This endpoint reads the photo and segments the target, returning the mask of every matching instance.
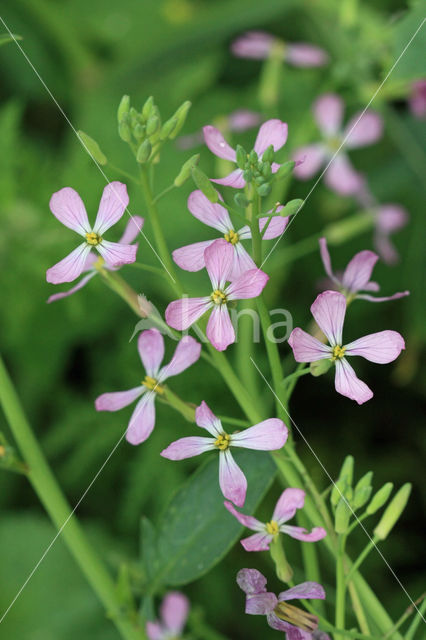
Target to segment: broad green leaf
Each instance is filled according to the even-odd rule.
[[[423,78],[426,72],[424,57],[424,53],[426,45],[426,30],[423,23],[425,16],[425,5],[421,1],[417,6],[413,7],[395,26],[393,42],[393,56],[395,60],[400,56],[406,47],[407,47],[401,58],[395,68],[392,75],[392,80],[413,80]]]
[[[175,495],[164,512],[157,530],[156,550],[153,559],[152,538],[152,529],[144,525],[146,550],[143,555],[148,574],[154,570],[150,587],[151,594],[164,585],[173,586],[186,584],[195,580],[205,573],[221,560],[238,539],[242,529],[241,525],[224,507],[224,498],[218,485],[218,456],[211,457]],[[251,514],[269,487],[277,469],[269,454],[262,452],[240,451],[235,454],[235,458],[247,477],[248,489],[244,512]]]

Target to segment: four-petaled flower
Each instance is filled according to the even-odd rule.
[[[230,280],[234,280],[250,269],[256,269],[256,264],[241,243],[241,240],[251,239],[251,230],[247,224],[239,230],[235,231],[226,209],[220,203],[212,204],[200,190],[191,193],[188,199],[188,208],[192,215],[203,223],[220,231],[223,235],[225,240],[233,247],[234,253],[232,270],[229,276]],[[201,270],[205,265],[204,252],[215,240],[209,240],[191,244],[177,249],[173,253],[173,259],[182,269],[193,272]],[[290,217],[273,216],[264,234],[263,239],[272,239],[281,235],[288,223]],[[259,220],[259,228],[261,232],[269,218],[265,217]],[[279,211],[284,207],[280,206],[275,211]]]
[[[239,586],[246,594],[245,613],[253,615],[266,615],[269,626],[277,630],[285,632],[288,640],[311,640],[313,632],[318,629],[318,621],[317,617],[288,603],[289,600],[298,599],[325,599],[325,592],[322,586],[315,582],[304,582],[280,593],[278,597],[273,593],[266,590],[267,579],[256,569],[244,568],[237,573],[237,582]]]
[[[73,287],[69,291],[52,294],[46,302],[50,303],[69,296],[73,294],[84,287],[93,277],[99,273],[99,269],[103,268],[109,271],[115,271],[121,267],[110,266],[106,263],[103,258],[90,251],[87,257],[82,273],[88,273]],[[121,238],[118,242],[119,244],[130,245],[136,238],[142,228],[144,223],[144,219],[138,216],[133,216],[129,221]],[[134,246],[138,249],[138,242]]]
[[[146,376],[140,385],[129,390],[102,394],[95,400],[95,406],[98,411],[117,411],[127,406],[142,395],[130,419],[126,434],[127,441],[134,445],[140,444],[148,438],[155,426],[155,395],[164,393],[163,383],[170,377],[180,374],[199,359],[201,346],[196,340],[189,336],[185,336],[181,339],[169,364],[160,368],[164,355],[164,340],[158,329],[149,329],[140,334],[138,340],[138,351],[146,372]]]
[[[279,150],[286,142],[288,134],[288,128],[287,124],[277,119],[271,119],[262,124],[257,135],[254,147],[254,149],[259,159],[269,146],[273,146],[274,151]],[[208,125],[203,128],[205,142],[209,149],[217,156],[232,162],[236,162],[236,152],[226,141],[218,129],[210,125]],[[222,179],[211,180],[216,183],[235,188],[245,188],[246,181],[243,175],[243,169],[238,168]],[[280,165],[274,162],[271,165],[272,174],[279,170]]]
[[[242,58],[259,59],[265,59],[274,54],[281,57],[286,62],[296,67],[317,67],[325,65],[329,59],[328,54],[322,49],[318,47],[304,42],[294,43],[290,43],[284,42],[278,38],[266,32],[260,31],[250,31],[245,33],[232,42],[231,49],[235,56]]]
[[[238,109],[225,116],[221,116],[215,121],[219,129],[223,132],[243,132],[258,125],[261,121],[261,116],[259,113],[245,109]],[[204,141],[203,131],[201,130],[195,133],[179,137],[176,142],[177,146],[181,149],[190,149],[203,143]]]
[[[234,515],[241,524],[257,533],[240,541],[246,551],[264,551],[269,549],[269,545],[281,532],[303,541],[312,542],[320,540],[326,536],[326,531],[320,527],[315,527],[310,533],[302,527],[287,525],[286,522],[295,516],[296,510],[304,507],[305,493],[303,490],[296,488],[289,488],[284,490],[279,499],[274,510],[271,520],[267,523],[263,523],[253,517],[239,513],[231,503],[225,501],[224,503],[229,512]]]
[[[109,267],[117,267],[134,262],[136,258],[137,247],[135,245],[106,241],[102,235],[122,217],[128,205],[129,200],[126,185],[116,181],[110,183],[104,188],[95,223],[92,229],[89,223],[86,210],[82,200],[77,192],[69,187],[65,187],[52,195],[49,205],[52,212],[58,220],[84,238],[84,242],[75,249],[65,258],[47,270],[46,275],[47,282],[58,284],[75,280],[87,266],[87,259],[92,249],[96,249]]]
[[[240,507],[244,506],[247,488],[247,481],[244,474],[233,458],[230,448],[235,447],[258,450],[271,451],[281,449],[287,440],[288,430],[282,421],[274,418],[265,420],[241,432],[230,434],[225,432],[220,421],[203,401],[195,412],[196,424],[209,432],[212,437],[184,437],[170,444],[166,449],[161,452],[162,456],[171,460],[180,460],[199,455],[207,451],[219,451],[219,483],[224,497]]]
[[[411,90],[411,95],[409,101],[410,110],[414,116],[420,119],[426,119],[426,79],[421,79],[417,81],[412,83]]]
[[[146,624],[146,632],[149,640],[177,640],[181,635],[187,619],[189,610],[189,601],[182,593],[176,592],[170,592],[164,598],[160,608],[160,621],[148,621]]]
[[[389,363],[396,359],[405,346],[404,339],[397,331],[387,330],[367,335],[344,346],[342,339],[342,332],[346,309],[346,299],[344,295],[335,291],[326,291],[318,295],[311,307],[311,311],[317,324],[329,341],[329,345],[323,343],[298,327],[293,330],[288,341],[293,351],[295,360],[299,362],[313,362],[323,359],[330,359],[336,365],[335,380],[335,387],[337,392],[361,404],[372,398],[373,392],[365,383],[358,379],[353,369],[346,359],[347,356],[361,356],[372,362],[383,364]]]
[[[379,256],[372,251],[366,250],[359,252],[351,259],[341,277],[337,276],[332,269],[330,256],[328,251],[326,239],[321,237],[319,240],[321,257],[326,273],[336,286],[346,297],[348,302],[354,299],[363,299],[375,302],[381,302],[400,298],[409,295],[409,291],[399,292],[390,296],[382,297],[377,297],[364,293],[359,293],[362,291],[368,291],[377,292],[380,288],[377,282],[370,281],[371,274]]]
[[[235,341],[235,333],[227,307],[228,303],[234,300],[254,298],[260,295],[268,280],[269,276],[259,269],[255,268],[247,271],[226,287],[226,282],[230,280],[234,264],[234,246],[224,239],[216,239],[205,251],[204,256],[206,268],[211,281],[212,291],[209,296],[194,298],[184,298],[171,302],[166,309],[165,316],[167,323],[172,327],[178,330],[186,330],[207,311],[212,309],[206,330],[206,335],[214,347],[220,351],[224,350]]]
[[[308,179],[318,172],[323,165],[327,165],[333,157],[331,164],[327,167],[324,178],[326,184],[337,193],[344,195],[354,194],[362,188],[363,178],[352,166],[346,152],[340,148],[343,142],[347,150],[365,146],[376,142],[381,136],[383,127],[382,120],[379,115],[371,111],[355,114],[342,131],[341,127],[343,114],[343,102],[340,97],[334,94],[325,94],[314,102],[314,117],[323,137],[323,141],[303,147],[297,150],[293,156],[297,164],[294,170],[295,176],[301,179]]]

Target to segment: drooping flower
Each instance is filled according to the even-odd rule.
[[[279,150],[286,142],[288,134],[288,128],[287,124],[277,119],[271,119],[262,124],[255,141],[254,150],[259,159],[269,146],[273,146],[274,151]],[[218,129],[210,125],[208,125],[203,128],[205,142],[209,149],[217,156],[232,162],[236,162],[236,151],[226,141]],[[225,177],[220,179],[214,179],[213,182],[235,188],[242,188],[246,186],[246,181],[243,175],[243,169],[238,168]],[[272,174],[279,170],[280,165],[274,161],[271,165]]]
[[[263,551],[268,550],[271,542],[281,533],[286,534],[292,537],[303,541],[312,542],[320,540],[326,536],[326,531],[320,527],[315,527],[310,533],[302,527],[287,525],[286,522],[294,517],[297,509],[303,508],[305,499],[305,492],[297,488],[289,488],[284,490],[279,499],[274,510],[271,521],[263,523],[253,517],[239,513],[231,503],[225,501],[225,506],[231,514],[235,516],[239,522],[257,533],[240,541],[246,551]]]
[[[372,398],[373,393],[369,387],[357,377],[346,357],[361,356],[370,361],[381,364],[389,363],[396,359],[405,347],[404,339],[397,331],[387,330],[367,335],[348,344],[343,345],[342,332],[346,310],[346,299],[344,295],[335,291],[326,291],[318,295],[311,307],[312,314],[321,331],[326,335],[329,344],[324,344],[300,328],[295,328],[292,332],[288,341],[293,351],[294,357],[297,362],[314,362],[324,359],[330,359],[335,365],[335,387],[337,392],[361,404]]]
[[[201,346],[193,337],[186,336],[180,340],[169,364],[160,367],[164,356],[164,339],[160,332],[154,328],[142,332],[138,339],[138,351],[146,372],[145,378],[139,385],[129,390],[101,394],[96,400],[95,405],[97,411],[116,411],[122,409],[141,397],[135,408],[127,428],[126,438],[129,443],[136,445],[145,441],[150,435],[155,425],[155,399],[157,394],[164,394],[163,384],[168,378],[180,374],[199,359]]]
[[[292,605],[287,604],[289,600],[300,599],[325,599],[325,592],[322,586],[315,582],[304,582],[280,593],[278,597],[273,593],[266,590],[267,579],[258,570],[245,568],[240,570],[237,575],[237,583],[246,595],[245,613],[252,615],[265,615],[270,628],[285,632],[287,640],[312,640],[313,634],[318,628],[318,617]]]
[[[422,79],[413,83],[411,89],[411,95],[409,101],[410,110],[415,117],[423,120],[426,116],[426,79]]]
[[[73,287],[69,291],[52,294],[46,302],[50,303],[69,296],[75,293],[86,285],[93,277],[99,273],[99,266],[107,270],[114,271],[120,268],[107,265],[101,256],[97,256],[91,250],[86,259],[86,262],[82,273],[87,274]],[[132,216],[128,223],[119,243],[129,245],[134,241],[142,228],[144,223],[144,219],[138,216]],[[134,246],[138,249],[138,242]]]
[[[356,113],[342,130],[342,123],[344,104],[340,97],[334,94],[325,94],[316,100],[313,107],[315,120],[323,137],[322,141],[298,149],[292,157],[297,163],[294,172],[295,176],[302,180],[309,179],[332,160],[331,164],[327,167],[324,178],[326,184],[336,192],[342,195],[352,195],[362,188],[363,178],[353,167],[345,151],[340,148],[344,140],[344,146],[348,149],[359,148],[376,142],[382,135],[383,124],[380,116],[369,109],[364,114]],[[333,157],[337,151],[337,155]]]
[[[154,621],[148,621],[146,624],[146,632],[149,640],[178,640],[182,633],[188,616],[189,608],[189,601],[181,592],[170,592],[164,598],[160,610],[160,620]]]
[[[365,250],[358,253],[351,259],[341,277],[339,277],[332,271],[331,261],[327,246],[326,238],[319,239],[321,257],[326,273],[339,290],[346,296],[348,302],[354,299],[363,299],[375,302],[381,302],[400,298],[409,295],[409,291],[399,292],[390,296],[382,297],[377,297],[364,293],[359,293],[362,291],[378,292],[380,288],[378,283],[370,280],[373,269],[380,256],[371,251]]]
[[[200,190],[191,193],[188,199],[188,208],[192,215],[205,224],[220,231],[223,235],[225,240],[233,247],[234,254],[232,270],[229,276],[230,280],[234,280],[250,269],[256,269],[256,264],[241,243],[241,240],[251,239],[251,230],[247,224],[239,230],[235,231],[227,210],[220,203],[212,204]],[[198,271],[205,267],[204,251],[215,241],[209,240],[191,244],[175,250],[173,254],[173,259],[182,269],[193,272]],[[265,232],[264,239],[272,239],[281,235],[288,223],[290,217],[273,216]],[[268,216],[259,219],[259,229],[262,230],[268,220]],[[275,211],[279,211],[284,207],[280,206]]]
[[[165,313],[166,322],[172,327],[179,330],[186,330],[206,312],[212,309],[206,330],[206,334],[209,340],[216,349],[220,351],[224,350],[235,341],[235,333],[227,306],[229,302],[236,300],[254,298],[260,295],[269,278],[267,274],[256,268],[248,270],[226,287],[226,282],[230,280],[234,262],[234,246],[224,239],[218,239],[205,249],[204,257],[206,267],[212,286],[212,292],[207,296],[195,298],[184,298],[171,302],[168,306]]]
[[[240,36],[232,42],[231,47],[232,52],[236,57],[254,59],[266,59],[275,53],[281,57],[286,62],[295,67],[317,67],[324,66],[328,62],[329,56],[323,49],[305,42],[293,43],[288,43],[266,32],[258,31],[249,31]]]
[[[104,188],[97,215],[93,228],[90,226],[84,204],[78,193],[70,187],[65,187],[52,195],[49,206],[52,212],[60,222],[83,237],[84,241],[65,258],[46,271],[46,281],[55,284],[74,281],[84,270],[87,266],[87,260],[92,249],[96,249],[109,267],[117,267],[134,262],[136,258],[137,247],[135,245],[106,241],[102,235],[122,217],[128,205],[129,200],[126,185],[116,181],[110,183]]]
[[[225,433],[220,420],[215,416],[204,401],[196,410],[195,416],[197,425],[210,433],[212,437],[184,437],[170,444],[166,449],[161,452],[162,456],[171,460],[180,460],[196,456],[207,451],[219,451],[219,483],[223,496],[241,508],[244,504],[247,488],[247,481],[242,471],[235,461],[229,448],[236,447],[258,450],[269,451],[281,449],[287,440],[288,430],[282,421],[274,418],[263,421],[243,431],[232,434]]]
[[[218,128],[222,133],[231,132],[243,132],[256,126],[261,122],[261,116],[259,113],[246,109],[239,109],[232,112],[227,116],[222,116],[216,119]],[[181,149],[188,150],[203,143],[204,140],[203,131],[201,130],[195,133],[179,137],[176,142],[177,146]]]

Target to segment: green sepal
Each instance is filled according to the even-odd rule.
[[[219,197],[218,193],[214,187],[205,173],[200,170],[196,165],[192,169],[191,173],[195,184],[202,192],[208,199],[211,203],[216,203],[219,201]]]
[[[147,162],[151,154],[152,149],[152,145],[148,139],[147,139],[142,142],[137,151],[136,158],[137,162],[141,164],[143,164]]]
[[[92,138],[83,132],[84,131],[79,130],[78,135],[84,146],[86,150],[96,162],[100,165],[107,165],[107,159],[101,150],[97,142]]]

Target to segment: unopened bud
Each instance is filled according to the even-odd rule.
[[[78,135],[86,150],[90,155],[99,165],[103,165],[107,164],[107,159],[101,150],[97,142],[89,136],[82,131],[78,131]]]
[[[237,145],[236,152],[236,160],[237,164],[240,169],[244,169],[247,161],[247,153],[245,149],[240,145]]]
[[[291,173],[294,168],[296,163],[293,161],[288,161],[284,163],[283,163],[278,170],[275,175],[276,179],[282,179],[286,177]]]
[[[179,173],[176,177],[174,181],[174,186],[178,187],[182,186],[191,176],[192,169],[197,165],[201,154],[196,154],[191,157],[183,164]]]
[[[177,120],[174,116],[164,123],[161,129],[160,136],[160,140],[165,140],[169,137],[176,126],[177,124]]]
[[[373,471],[369,471],[359,480],[355,487],[354,494],[354,498],[353,505],[354,509],[358,509],[365,505],[368,501],[371,495],[372,489],[371,483],[373,475]]]
[[[262,156],[262,161],[265,162],[272,163],[274,156],[274,149],[273,145],[270,145],[265,151]]]
[[[289,201],[280,212],[280,215],[284,217],[292,215],[297,214],[303,206],[304,204],[304,200],[300,199],[294,199],[290,201]]]
[[[256,190],[259,196],[264,197],[268,196],[269,195],[271,191],[271,187],[269,184],[265,183],[257,187]]]
[[[351,487],[353,476],[354,459],[351,455],[347,455],[343,463],[339,474],[339,478],[332,491],[331,496],[331,504],[336,507],[340,498],[342,494],[347,496],[348,490]]]
[[[287,583],[291,581],[293,574],[292,568],[288,562],[286,558],[279,534],[274,536],[269,548],[272,560],[274,561],[277,577],[282,581]]]
[[[341,534],[347,531],[351,514],[349,502],[346,497],[341,497],[337,504],[335,515],[335,529],[336,533]]]
[[[372,515],[378,511],[388,500],[393,489],[393,483],[388,482],[374,495],[371,501],[366,510],[367,515]]]
[[[385,510],[379,523],[374,530],[375,536],[381,540],[387,539],[386,538],[402,514],[408,501],[412,486],[410,483],[405,483],[400,489],[393,498]]]
[[[219,198],[218,194],[216,190],[211,183],[209,179],[198,167],[194,166],[191,171],[193,180],[196,185],[208,199],[210,202],[214,203],[218,202]]]
[[[257,164],[258,158],[258,156],[255,150],[253,149],[249,154],[249,162],[253,164]]]
[[[146,132],[147,136],[151,136],[155,134],[157,131],[160,125],[160,120],[158,116],[154,115],[149,118],[146,125]]]
[[[125,119],[120,122],[118,129],[120,138],[124,141],[126,142],[130,142],[131,140],[131,133],[130,128],[126,119]]]
[[[177,110],[173,116],[176,119],[177,123],[173,131],[169,134],[170,139],[175,139],[181,130],[185,123],[189,110],[191,106],[191,101],[185,101]]]
[[[139,147],[137,151],[136,158],[137,162],[141,164],[146,163],[148,160],[150,156],[152,148],[151,144],[147,138]]]
[[[139,124],[141,124],[141,119],[140,115],[137,110],[133,107],[131,107],[129,113],[130,127],[131,125],[132,129],[138,125]]]
[[[333,363],[330,359],[323,359],[310,363],[310,373],[315,377],[325,374],[331,367]]]
[[[238,193],[234,195],[234,200],[237,206],[241,208],[247,208],[250,203],[250,202],[247,198],[244,193],[240,192],[238,192]]]
[[[117,116],[118,124],[119,124],[127,117],[129,113],[130,103],[130,99],[128,95],[123,95],[123,96],[120,102],[117,112]]]
[[[145,121],[147,121],[151,114],[152,110],[154,106],[154,100],[152,96],[150,96],[145,102],[142,109],[142,116]]]

